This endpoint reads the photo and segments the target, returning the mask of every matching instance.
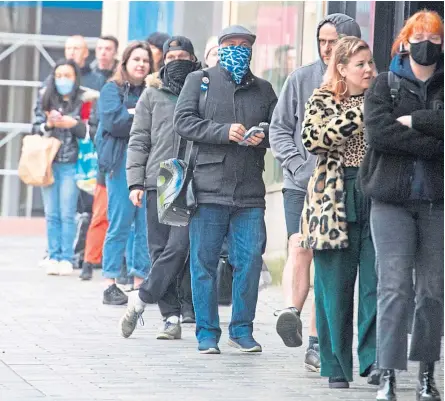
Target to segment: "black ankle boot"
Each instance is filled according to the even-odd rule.
[[[84,262],[82,265],[82,270],[80,275],[79,278],[84,281],[91,280],[93,275],[93,265],[87,262]]]
[[[441,401],[440,394],[436,386],[434,378],[434,369],[435,363],[430,363],[420,362],[419,374],[417,388],[416,397],[417,401]]]
[[[395,392],[396,386],[396,382],[395,371],[391,369],[382,369],[380,379],[380,386],[377,394],[376,401],[395,401],[397,400]]]

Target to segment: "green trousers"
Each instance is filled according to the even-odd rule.
[[[368,203],[355,188],[356,169],[346,168],[345,175],[346,201],[346,210],[348,225],[349,247],[341,250],[323,250],[314,252],[315,276],[314,286],[316,305],[316,319],[320,350],[321,366],[321,376],[330,377],[343,377],[349,381],[353,381],[353,356],[352,352],[353,338],[354,292],[357,273],[359,273],[358,298],[358,354],[360,366],[360,375],[366,375],[366,370],[376,359],[376,313],[377,279],[375,265],[375,254],[369,227],[369,210]]]

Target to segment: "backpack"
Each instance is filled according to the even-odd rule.
[[[391,71],[390,72],[389,70],[387,80],[388,78],[388,86],[390,90],[390,95],[392,99],[394,109],[397,105],[400,99],[399,93],[400,89],[401,78]]]

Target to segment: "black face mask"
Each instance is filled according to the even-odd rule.
[[[417,43],[410,43],[410,52],[411,56],[416,63],[423,66],[429,66],[434,64],[438,62],[440,58],[442,51],[442,45],[433,43],[428,40]]]
[[[161,78],[165,86],[167,86],[174,94],[179,95],[181,91],[184,84],[186,78],[188,74],[198,69],[197,67],[197,63],[189,60],[173,60],[166,64],[162,69],[160,73],[161,74]]]

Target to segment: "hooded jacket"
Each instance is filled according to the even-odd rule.
[[[380,201],[392,203],[401,203],[411,200],[438,202],[443,201],[444,185],[444,82],[443,55],[431,79],[425,82],[416,79],[410,67],[409,57],[397,55],[391,63],[390,70],[400,77],[400,87],[397,98],[393,101],[388,84],[388,73],[383,73],[378,76],[366,93],[364,110],[366,131],[365,135],[369,148],[360,169],[358,185],[365,194]],[[396,118],[409,114],[412,118],[412,128],[399,123]]]
[[[130,138],[127,153],[127,160],[126,165],[128,186],[130,190],[135,189],[157,190],[157,178],[160,162],[177,156],[180,138],[174,131],[173,124],[173,116],[178,96],[172,93],[169,88],[165,87],[159,76],[158,72],[147,77],[146,81],[147,87],[139,99],[130,133]]]
[[[301,137],[302,124],[304,117],[306,103],[316,88],[320,86],[327,67],[321,58],[317,61],[297,69],[288,77],[280,94],[277,105],[273,114],[270,130],[270,143],[272,152],[283,168],[284,182],[284,188],[300,190],[306,193],[308,183],[315,167],[316,156],[309,153],[303,145]],[[353,18],[343,14],[333,14],[328,16],[319,23],[317,29],[317,43],[321,27],[327,23],[333,24],[339,34],[361,37],[360,28]]]
[[[199,145],[194,175],[194,182],[199,205],[205,203],[241,207],[265,207],[265,188],[262,176],[264,169],[264,156],[269,143],[267,130],[276,102],[276,96],[270,83],[255,76],[249,71],[239,86],[234,83],[230,73],[219,64],[207,70],[209,79],[208,89],[202,89],[203,75],[200,71],[189,73],[178,99],[174,117],[174,129],[180,136]],[[240,123],[248,130],[253,126],[257,126],[262,122],[267,124],[265,130],[266,138],[257,146],[241,146],[229,140],[229,131],[231,124]],[[199,105],[201,90],[208,90],[204,116],[200,116]]]

